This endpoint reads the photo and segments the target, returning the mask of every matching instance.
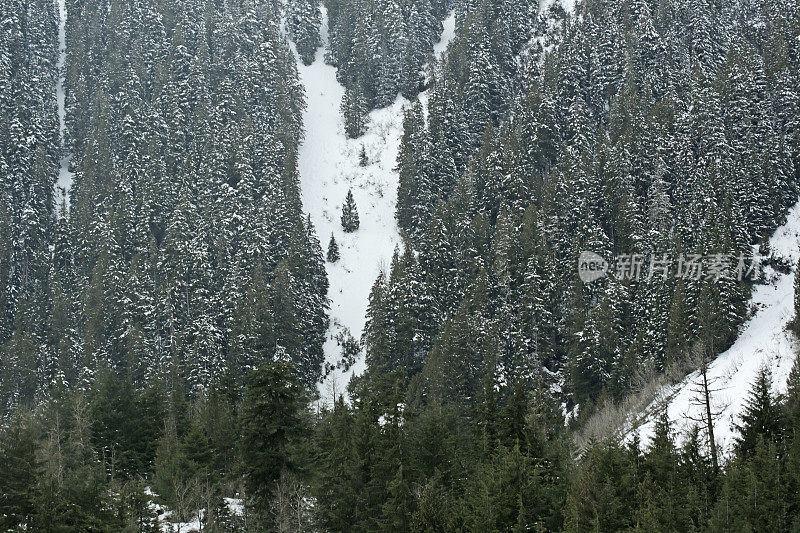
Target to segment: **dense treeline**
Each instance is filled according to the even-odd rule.
[[[159,379],[197,394],[217,380],[241,380],[248,370],[275,359],[292,360],[301,379],[310,388],[320,377],[327,320],[327,286],[321,246],[300,205],[296,153],[302,130],[303,89],[298,82],[295,59],[279,30],[278,16],[267,2],[68,2],[66,78],[67,144],[75,174],[69,205],[63,204],[56,223],[53,188],[58,130],[55,108],[55,11],[51,4],[42,14],[11,3],[5,24],[21,26],[3,50],[11,53],[10,92],[3,91],[4,120],[26,109],[33,119],[29,135],[18,127],[28,122],[15,118],[3,130],[14,138],[3,139],[4,156],[12,181],[3,187],[3,216],[11,216],[14,224],[3,224],[3,279],[0,391],[4,410],[46,396],[51,386],[88,387],[97,372],[113,370],[140,388]],[[46,24],[37,34],[33,16],[41,16]]]
[[[715,355],[731,344],[744,317],[752,280],[736,280],[740,256],[749,270],[754,244],[767,256],[766,239],[797,200],[800,171],[800,93],[797,88],[800,8],[796,2],[586,1],[569,17],[557,6],[542,14],[528,41],[511,31],[517,20],[500,0],[486,0],[468,11],[444,61],[434,69],[427,116],[420,102],[408,106],[398,161],[400,180],[396,218],[408,244],[374,286],[364,341],[370,374],[400,371],[409,387],[408,400],[424,405],[436,401],[451,402],[469,413],[487,376],[502,383],[507,396],[518,382],[561,391],[567,403],[577,402],[585,416],[598,398],[621,399],[643,368],[657,372],[684,359],[699,342]],[[641,279],[609,277],[588,285],[578,280],[576,264],[581,251],[594,251],[608,260],[625,253],[642,255]],[[681,257],[703,255],[706,269],[698,275],[676,276]],[[650,279],[650,261],[666,254],[672,262],[669,276]],[[729,275],[714,269],[714,258],[722,258]]]
[[[425,79],[423,68],[442,29],[441,19],[445,17],[448,7],[447,2],[440,0],[330,0],[323,3],[327,10],[330,41],[326,59],[337,68],[337,77],[346,89],[342,104],[346,133],[355,138],[365,132],[367,112],[375,107],[382,107],[393,103],[400,93],[407,97],[415,97],[424,85]]]
[[[794,531],[800,524],[800,357],[792,370],[786,395],[774,396],[769,371],[760,372],[737,425],[738,439],[721,467],[715,468],[699,429],[677,436],[662,415],[646,448],[636,438],[591,442],[576,459],[560,406],[547,395],[516,388],[510,397],[501,398],[496,383],[485,382],[473,419],[462,418],[454,408],[439,403],[417,411],[403,402],[402,377],[390,375],[370,385],[353,388],[350,406],[339,398],[331,409],[309,410],[306,394],[288,363],[273,363],[249,374],[245,388],[212,389],[203,399],[188,404],[180,390],[168,392],[156,385],[137,391],[112,372],[99,378],[87,393],[67,393],[32,411],[17,411],[0,435],[0,527],[8,530],[67,531],[157,531],[152,499],[170,506],[173,520],[190,521],[198,509],[205,509],[200,525],[207,531],[723,531]],[[223,498],[235,495],[245,500],[244,513],[234,513]]]
[[[55,7],[51,1],[12,1],[0,5],[0,362],[0,382],[5,390],[10,380],[14,380],[14,387],[32,392],[36,389],[39,366],[31,361],[23,362],[22,350],[37,350],[41,339],[48,335],[45,323],[50,304],[48,281],[50,266],[50,247],[55,224],[53,205],[53,186],[60,158],[57,107],[55,90],[57,75],[57,23]],[[15,369],[20,371],[12,377],[8,374]],[[3,392],[3,408],[8,393]]]
[[[798,197],[800,162],[800,6],[796,0],[586,0],[570,15],[557,4],[541,13],[538,1],[333,0],[325,2],[330,40],[327,54],[346,90],[342,110],[348,135],[362,134],[368,110],[427,89],[427,98],[407,106],[397,164],[400,180],[396,217],[407,244],[373,285],[362,343],[369,369],[328,407],[314,405],[327,327],[327,282],[320,243],[302,210],[296,164],[304,98],[287,35],[306,64],[318,54],[323,11],[313,1],[67,0],[66,147],[75,176],[69,200],[56,207],[53,189],[60,154],[56,108],[56,15],[53,3],[13,1],[0,5],[0,339],[0,529],[36,531],[157,531],[155,502],[169,507],[174,521],[190,521],[201,508],[200,525],[210,531],[434,531],[797,530],[800,526],[800,363],[795,363],[786,395],[775,396],[766,370],[753,385],[734,448],[719,458],[702,427],[678,437],[663,416],[646,447],[634,435],[575,447],[570,430],[602,399],[621,399],[639,371],[660,372],[703,346],[711,356],[733,342],[753,283],[722,277],[578,280],[578,253],[663,255],[768,253],[766,239]],[[458,34],[441,63],[428,62],[442,20],[455,9]],[[360,227],[351,193],[340,221],[347,232]],[[231,496],[243,500],[243,513],[229,504]],[[332,236],[327,258],[338,259]],[[348,338],[350,358],[359,344]]]

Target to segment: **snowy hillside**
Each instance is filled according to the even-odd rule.
[[[785,392],[787,379],[798,348],[795,338],[786,328],[793,315],[793,274],[782,274],[768,267],[764,270],[769,283],[756,286],[750,304],[758,309],[752,319],[745,324],[737,340],[731,348],[720,355],[709,367],[709,380],[718,391],[712,395],[712,411],[719,414],[714,430],[716,439],[723,449],[729,449],[736,435],[733,425],[741,411],[759,369],[765,365],[772,370],[774,392]],[[698,372],[693,372],[677,385],[663,390],[656,401],[651,404],[647,417],[639,429],[643,445],[647,445],[654,431],[654,417],[666,404],[670,420],[680,439],[694,423],[691,419],[701,417],[700,407],[696,405]],[[777,230],[770,241],[770,248],[774,255],[787,259],[794,265],[800,257],[800,202],[789,211],[786,223]]]
[[[327,263],[329,288],[331,326],[325,348],[327,363],[334,365],[341,359],[341,352],[333,335],[347,330],[358,339],[364,327],[369,291],[381,268],[388,268],[394,250],[401,242],[395,218],[398,176],[394,169],[402,130],[403,107],[408,101],[399,95],[392,106],[370,112],[367,133],[356,139],[346,138],[340,107],[344,90],[336,79],[336,69],[323,61],[327,41],[327,14],[323,6],[322,47],[317,50],[315,61],[307,67],[298,61],[300,79],[306,89],[307,107],[304,116],[305,136],[299,151],[299,168],[304,209],[309,212],[323,247],[327,247],[332,233],[339,245],[341,258],[335,264]],[[333,371],[320,389],[323,398],[332,398],[334,390],[342,392],[353,372],[360,373],[364,368],[363,355],[346,373],[340,369]],[[350,234],[343,232],[340,221],[341,209],[348,190],[353,190],[360,220],[360,229]],[[435,48],[437,56],[441,55],[454,34],[455,19],[452,15],[445,20],[442,38]],[[368,159],[368,166],[360,167],[359,156],[363,146]]]

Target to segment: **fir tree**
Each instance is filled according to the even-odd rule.
[[[794,289],[794,310],[795,316],[791,323],[791,328],[796,334],[800,335],[800,261],[797,266],[795,264],[794,281],[793,287]]]
[[[360,87],[356,86],[354,89],[346,88],[341,105],[341,112],[344,119],[345,132],[349,138],[356,138],[364,134],[366,130],[366,121],[367,107],[366,100]]]
[[[353,190],[348,190],[342,209],[341,221],[342,229],[347,233],[351,233],[357,231],[360,225],[357,209],[352,191]]]
[[[313,62],[316,50],[320,44],[320,30],[321,18],[318,5],[314,0],[293,0],[288,6],[287,26],[289,31],[289,35],[295,43],[299,55],[304,64],[309,65]]]
[[[772,378],[771,371],[766,367],[759,369],[740,418],[740,422],[735,426],[739,434],[736,440],[736,449],[738,456],[747,458],[755,453],[760,440],[769,443],[780,443],[784,437],[785,429],[785,422],[777,400],[772,394]]]
[[[35,511],[34,504],[34,499],[36,492],[37,474],[36,467],[37,461],[35,456],[37,434],[33,419],[19,413],[14,417],[0,435],[0,456],[5,467],[0,475],[0,522],[4,528],[11,530],[22,524],[29,524]]]
[[[332,263],[336,263],[340,259],[339,248],[338,243],[337,243],[333,234],[332,234],[328,245],[327,254],[326,258],[328,262]]]
[[[241,411],[242,436],[240,441],[245,482],[252,505],[261,512],[268,509],[275,487],[283,472],[292,470],[297,467],[296,458],[292,456],[292,446],[304,430],[303,411],[303,392],[294,375],[294,371],[288,363],[276,362],[252,372],[248,377],[248,383]]]

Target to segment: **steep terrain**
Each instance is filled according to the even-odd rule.
[[[322,46],[317,52],[314,62],[307,67],[298,61],[300,79],[306,90],[307,106],[304,116],[305,135],[299,150],[299,168],[304,209],[310,214],[323,247],[327,247],[332,233],[338,244],[341,257],[336,263],[327,263],[331,323],[328,340],[325,346],[326,362],[332,366],[341,360],[341,350],[334,337],[341,332],[348,332],[358,339],[363,328],[370,289],[381,268],[388,267],[395,249],[401,242],[395,219],[398,178],[395,166],[402,129],[403,107],[408,101],[400,95],[391,106],[370,112],[366,134],[356,139],[347,139],[340,110],[344,89],[336,80],[336,68],[325,63],[324,57],[328,39],[327,12],[323,9]],[[334,391],[342,391],[353,373],[360,373],[364,370],[363,354],[350,369],[334,369],[321,387],[322,397],[331,398]],[[354,233],[344,233],[340,222],[341,208],[348,190],[353,190],[360,220],[360,228]],[[444,21],[444,33],[434,49],[437,56],[441,55],[454,35],[455,19],[452,15]],[[369,164],[360,167],[360,154],[363,146]]]
[[[756,313],[742,328],[738,338],[732,347],[718,356],[709,366],[708,377],[712,391],[712,411],[716,416],[715,439],[723,449],[730,449],[736,435],[734,428],[759,369],[766,366],[772,371],[774,393],[785,393],[787,380],[798,349],[797,339],[786,328],[794,315],[793,304],[793,272],[785,274],[766,266],[765,271],[766,283],[755,288],[749,305]],[[647,410],[644,420],[638,428],[643,445],[647,445],[653,434],[656,414],[665,408],[680,439],[702,415],[702,408],[698,403],[699,371],[694,371],[676,385],[664,388]],[[770,241],[770,249],[774,257],[784,259],[794,266],[800,257],[800,202],[789,211],[785,224],[777,229]]]

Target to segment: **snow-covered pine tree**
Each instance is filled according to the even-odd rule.
[[[329,242],[326,257],[328,262],[332,263],[336,263],[340,258],[339,247],[337,242],[332,232]]]
[[[356,205],[352,190],[348,190],[344,203],[342,207],[341,222],[342,227],[345,232],[350,233],[357,231],[360,227],[360,223]]]
[[[795,266],[793,288],[794,291],[793,296],[793,303],[794,317],[790,324],[793,331],[798,335],[800,335],[800,261]]]
[[[352,88],[346,87],[341,106],[341,110],[344,121],[345,131],[348,137],[352,138],[356,138],[364,134],[366,130],[366,125],[367,103],[360,85]]]
[[[399,174],[398,196],[396,217],[398,222],[398,226],[411,237],[415,239],[419,236],[418,232],[425,227],[433,205],[432,190],[430,180],[430,173],[431,169],[429,161],[431,147],[428,141],[421,103],[417,100],[404,111],[403,131],[397,161],[397,167]]]
[[[304,64],[309,65],[313,62],[317,48],[321,45],[320,36],[321,14],[316,0],[290,0],[287,7],[287,29],[290,37],[295,44],[299,55]]]

